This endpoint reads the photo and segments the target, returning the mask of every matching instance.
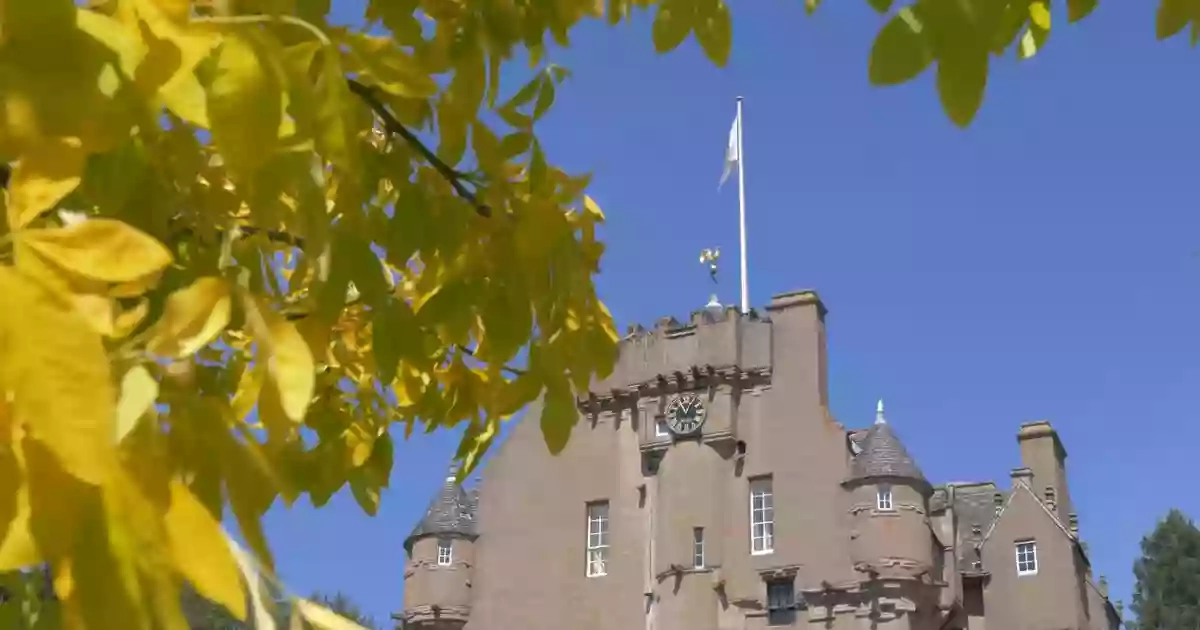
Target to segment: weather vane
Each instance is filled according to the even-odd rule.
[[[717,275],[718,273],[718,262],[720,258],[720,247],[716,248],[706,248],[701,251],[699,260],[700,264],[708,266],[710,278],[715,285],[718,281]],[[720,307],[720,304],[715,293],[713,293],[707,306],[710,307]]]

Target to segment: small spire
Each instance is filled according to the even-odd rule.
[[[875,424],[886,424],[886,420],[884,410],[884,404],[882,399],[879,399],[877,403]]]
[[[709,302],[706,304],[706,308],[713,309],[721,309],[723,308],[722,304],[718,301],[716,293],[711,294]]]

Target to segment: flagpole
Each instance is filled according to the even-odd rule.
[[[748,272],[747,257],[747,240],[745,202],[744,167],[743,128],[743,116],[742,111],[743,97],[738,96],[736,109],[737,129],[737,157],[739,197],[740,247],[741,312],[745,314],[749,312]]]

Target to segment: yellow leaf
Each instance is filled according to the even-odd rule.
[[[106,336],[112,336],[114,332],[116,306],[114,300],[102,293],[90,292],[72,294],[71,299],[77,313],[97,332]]]
[[[238,387],[231,402],[231,408],[234,418],[240,421],[245,419],[256,404],[263,387],[265,372],[259,364],[246,366],[239,381]]]
[[[252,174],[274,154],[283,113],[283,88],[279,76],[272,72],[260,52],[262,47],[259,38],[266,37],[265,32],[248,30],[229,31],[216,55],[214,76],[208,88],[207,108],[213,140],[229,168],[244,175]]]
[[[149,309],[149,300],[143,298],[138,301],[136,305],[117,314],[114,321],[111,336],[118,339],[125,338],[135,330],[141,323],[147,314]]]
[[[155,331],[146,348],[154,354],[176,358],[188,357],[213,341],[226,327],[230,320],[232,305],[229,285],[224,279],[216,277],[202,277],[188,286],[173,293],[168,297],[162,318],[155,324]]]
[[[144,22],[146,30],[155,38],[141,72],[157,79],[151,87],[157,87],[159,96],[167,107],[183,120],[204,128],[209,126],[205,92],[194,71],[197,65],[209,55],[221,39],[215,34],[186,23],[191,3],[180,0],[136,0],[137,17]]]
[[[116,283],[130,282],[157,273],[172,262],[171,253],[153,237],[121,221],[104,218],[92,218],[68,227],[24,230],[19,236],[20,241],[43,258],[60,268],[78,277],[98,281]]]
[[[15,231],[27,225],[43,212],[51,208],[69,194],[80,184],[85,162],[85,153],[79,138],[49,138],[36,142],[28,147],[13,170],[8,187],[8,222],[10,229]]]
[[[281,407],[288,418],[296,423],[302,421],[312,398],[315,385],[315,367],[312,355],[304,339],[290,321],[246,292],[241,292],[248,324],[260,346],[267,364],[269,374],[279,394]]]
[[[350,450],[350,460],[352,467],[357,468],[363,466],[371,455],[374,446],[375,436],[369,432],[360,424],[356,424],[349,427],[345,433],[346,442]]]
[[[304,619],[315,626],[317,630],[367,630],[360,625],[324,607],[309,601],[301,599],[294,600],[294,605]]]
[[[220,524],[181,481],[173,479],[170,484],[170,505],[165,516],[165,524],[172,557],[179,571],[204,597],[223,606],[237,619],[246,620],[247,613],[244,595],[239,577],[239,567]]]
[[[154,273],[130,282],[115,284],[109,291],[109,295],[114,298],[131,298],[141,296],[156,285],[161,278],[161,273]]]
[[[5,331],[7,345],[0,379],[12,394],[11,408],[16,421],[23,424],[29,435],[51,451],[66,471],[87,483],[100,484],[108,478],[117,462],[113,441],[116,397],[111,379],[109,360],[99,335],[67,305],[9,267],[0,267],[0,293],[8,304],[21,305],[7,312]]]
[[[265,603],[263,591],[264,580],[258,569],[258,563],[254,558],[234,542],[226,536],[226,542],[231,550],[238,569],[249,591],[253,616],[253,627],[257,630],[273,630],[276,628],[273,616]]]
[[[1029,6],[1029,15],[1032,23],[1042,30],[1049,30],[1051,27],[1051,16],[1049,8],[1044,0],[1033,0]]]
[[[605,219],[605,214],[597,203],[589,196],[585,195],[584,198],[584,207],[586,212],[594,217],[598,221],[603,222]]]
[[[23,433],[12,419],[7,404],[3,399],[3,388],[0,388],[0,573],[21,569],[35,564],[41,560],[29,527],[30,511],[29,493],[21,447]]]
[[[410,98],[428,98],[436,94],[438,87],[434,81],[415,59],[406,52],[392,38],[371,36],[363,34],[354,33],[346,36],[345,41],[353,55],[373,84],[387,92],[399,96]]]
[[[117,442],[122,441],[127,434],[134,428],[141,417],[153,408],[159,392],[159,384],[143,365],[135,365],[122,376],[120,395],[117,406],[117,416],[115,436]]]

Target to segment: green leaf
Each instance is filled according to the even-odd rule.
[[[657,52],[664,53],[675,49],[684,41],[693,28],[694,10],[691,0],[667,0],[660,5],[652,26],[652,38]]]
[[[1156,17],[1156,37],[1160,40],[1166,39],[1177,34],[1187,25],[1191,18],[1189,0],[1161,0]]]
[[[556,92],[554,82],[548,74],[544,74],[539,86],[537,99],[534,107],[533,116],[534,121],[540,120],[553,104]]]
[[[461,161],[467,147],[468,120],[452,101],[444,97],[437,103],[437,119],[441,136],[441,141],[437,149],[437,156],[443,160],[446,164],[453,167]]]
[[[822,0],[805,0],[805,9],[807,15],[812,15],[818,8]]]
[[[892,4],[892,0],[867,0],[869,5],[876,11],[881,14],[886,14],[890,9]]]
[[[1003,54],[1029,21],[1028,0],[1021,2],[1011,2],[1006,5],[993,32],[992,43],[990,49],[992,53],[998,56]]]
[[[395,379],[400,359],[420,353],[420,343],[416,336],[418,330],[413,313],[407,303],[397,299],[390,299],[373,311],[372,324],[373,345],[376,365],[379,372],[379,378],[382,383],[392,383]]]
[[[357,163],[354,153],[354,139],[350,124],[346,117],[346,111],[357,102],[356,98],[350,93],[337,50],[332,48],[326,48],[321,51],[321,73],[316,84],[316,145],[321,154],[334,164],[352,173]]]
[[[557,381],[549,383],[544,397],[540,423],[544,440],[550,452],[555,455],[559,454],[565,447],[572,431],[574,425],[578,419],[578,411],[570,388],[565,381],[561,379]]]
[[[335,235],[332,254],[334,259],[333,264],[338,264],[338,259],[348,267],[348,275],[365,303],[372,305],[381,304],[389,295],[388,287],[379,258],[371,249],[371,242],[358,233],[346,229],[338,231]]]
[[[1095,9],[1098,4],[1098,0],[1067,0],[1067,4],[1068,22],[1073,23],[1086,17]]]
[[[729,9],[725,3],[719,1],[701,8],[694,27],[696,38],[710,60],[718,66],[723,66],[727,63],[730,53],[732,42],[732,24]]]
[[[872,46],[869,59],[868,74],[870,82],[875,85],[897,85],[913,79],[926,69],[933,60],[933,52],[923,25],[912,7],[905,7],[886,23],[877,36]]]
[[[937,74],[937,85],[943,107],[950,119],[957,125],[964,128],[970,125],[983,100],[988,76],[988,54],[986,49],[978,46],[968,46],[954,49],[952,53],[942,56],[939,60]]]

